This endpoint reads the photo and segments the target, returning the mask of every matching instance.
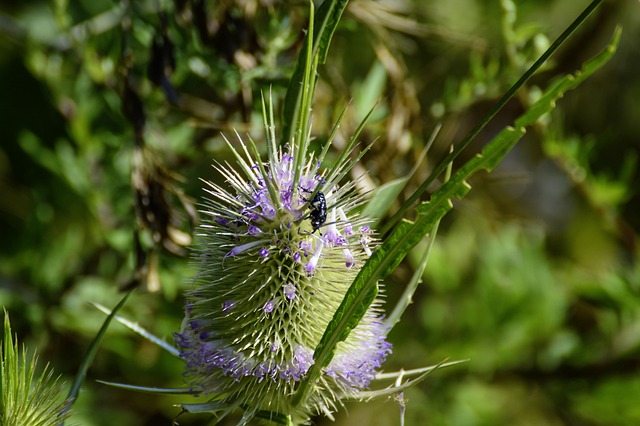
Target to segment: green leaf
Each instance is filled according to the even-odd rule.
[[[210,401],[205,403],[191,404],[180,404],[181,407],[186,411],[190,413],[216,413],[223,410],[227,409],[226,405],[219,401]]]
[[[470,160],[433,194],[430,201],[423,203],[417,207],[418,217],[413,225],[407,226],[407,222],[402,223],[391,235],[389,239],[381,246],[382,251],[390,256],[398,256],[398,258],[386,260],[387,268],[381,268],[377,264],[378,260],[373,256],[358,276],[365,275],[377,276],[366,272],[369,268],[382,271],[377,279],[384,278],[404,257],[408,251],[425,235],[430,232],[434,224],[446,214],[452,208],[451,199],[456,198],[461,199],[466,195],[470,188],[466,181],[471,176],[483,169],[489,172],[499,163],[525,133],[525,126],[533,125],[540,117],[553,109],[556,101],[567,91],[576,87],[589,76],[603,65],[613,56],[620,38],[620,28],[614,32],[612,40],[606,49],[583,66],[582,70],[573,75],[564,76],[545,93],[526,113],[516,120],[516,128],[507,127],[484,148],[482,152]]]
[[[315,72],[318,62],[324,63],[326,59],[331,40],[339,22],[349,0],[325,0],[319,8],[310,27],[314,29],[308,32],[305,41],[304,46],[298,57],[284,100],[282,122],[282,144],[295,140],[296,132],[301,122],[308,121],[309,108],[305,112],[303,97],[306,91],[308,96],[312,97],[315,87]],[[314,81],[310,88],[303,85],[304,81]],[[307,121],[300,117],[300,113],[307,114]],[[309,55],[308,48],[313,49]],[[312,58],[310,63],[308,58]]]
[[[363,210],[362,215],[368,218],[374,219],[370,226],[377,228],[378,222],[384,217],[393,205],[393,201],[396,200],[411,178],[420,167],[422,162],[429,151],[441,128],[441,124],[438,124],[435,128],[421,153],[418,158],[413,168],[406,176],[389,182],[375,189],[371,198]]]
[[[179,395],[190,394],[192,395],[196,393],[192,389],[188,388],[163,388],[140,386],[120,383],[97,380],[97,382],[110,386],[131,391],[135,391],[139,392],[155,394],[162,394]]]
[[[292,129],[288,139],[284,140],[283,144],[289,143],[293,152],[294,158],[294,176],[292,186],[297,189],[302,166],[306,160],[307,150],[309,142],[309,127],[312,105],[312,101],[315,90],[317,63],[317,56],[313,56],[313,40],[310,35],[314,33],[314,13],[313,4],[310,2],[310,23],[304,47],[300,53],[298,64],[304,61],[302,77],[300,84],[300,91],[298,96],[295,101],[295,107],[292,113]],[[285,103],[284,107],[286,110],[288,104],[285,96]],[[295,74],[289,84],[294,84]],[[286,121],[283,117],[283,123],[286,127]],[[289,116],[285,112],[285,117]],[[282,133],[286,136],[287,132]]]
[[[326,330],[314,353],[314,363],[292,399],[294,407],[306,399],[312,384],[319,378],[322,369],[332,360],[338,343],[346,338],[350,332],[358,323],[377,294],[377,282],[392,273],[409,251],[426,235],[431,232],[434,226],[452,207],[452,198],[462,199],[471,189],[466,180],[477,172],[484,169],[490,172],[504,157],[525,133],[525,126],[532,125],[544,114],[552,110],[556,101],[568,90],[576,87],[611,58],[619,42],[620,30],[616,29],[611,42],[605,50],[585,64],[582,69],[574,75],[565,76],[542,96],[531,109],[516,121],[518,128],[507,127],[484,148],[482,152],[470,160],[434,193],[430,201],[423,203],[416,208],[418,215],[415,222],[402,221],[394,230],[382,245],[378,247],[356,277]]]
[[[377,284],[378,280],[369,278],[380,274],[380,270],[376,269],[386,258],[390,260],[391,256],[385,256],[385,250],[381,250],[382,246],[374,252],[366,265],[372,266],[362,269],[347,292],[342,302],[333,317],[314,352],[314,363],[309,370],[306,377],[302,381],[292,401],[294,407],[305,401],[310,390],[310,385],[316,382],[322,370],[332,359],[338,343],[346,338],[351,330],[357,325],[371,303],[376,297],[378,290]],[[405,229],[411,226],[407,223],[408,227],[401,226],[396,229]]]
[[[286,425],[288,424],[288,418],[285,414],[269,411],[264,410],[260,410],[256,412],[255,417],[261,419],[277,424]]]
[[[83,359],[68,396],[68,402],[62,412],[64,413],[69,410],[77,398],[80,390],[80,388],[86,377],[87,372],[95,356],[112,319],[114,318],[116,314],[124,305],[133,290],[131,290],[126,294],[107,317],[98,333],[91,343]]]
[[[374,222],[370,225],[375,228],[377,224],[385,215],[389,208],[402,192],[406,185],[410,177],[409,175],[386,183],[376,188],[373,193],[362,212],[362,215],[368,218],[374,219]]]
[[[419,265],[414,272],[402,295],[390,315],[385,321],[385,325],[390,329],[394,327],[397,322],[399,322],[401,317],[408,306],[412,302],[414,293],[421,282],[423,274],[425,270],[438,230],[440,221],[438,219],[433,226],[429,235],[429,240],[426,248],[423,254]],[[454,164],[450,163],[445,176],[445,182],[450,179],[453,165]]]
[[[384,235],[397,223],[401,220],[404,215],[420,198],[435,179],[444,172],[445,168],[461,153],[517,92],[550,57],[588,17],[604,0],[593,0],[589,5],[521,77],[507,92],[486,115],[465,137],[455,148],[452,152],[443,159],[435,168],[431,174],[407,200],[403,205],[385,225],[380,230],[380,234]],[[588,72],[589,74],[594,71],[588,71],[586,65],[582,72]],[[612,42],[609,46],[617,46],[617,42]]]

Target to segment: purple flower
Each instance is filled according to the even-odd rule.
[[[284,285],[283,290],[285,295],[288,300],[292,300],[295,298],[296,294],[296,289],[295,285],[291,283],[288,283]]]

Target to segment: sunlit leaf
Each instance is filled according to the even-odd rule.
[[[82,361],[68,396],[68,402],[63,411],[63,412],[67,412],[71,407],[77,398],[81,387],[86,377],[87,372],[92,363],[99,348],[103,338],[111,322],[115,315],[124,305],[133,290],[126,293],[126,294],[107,317],[104,322],[101,328],[92,341]]]

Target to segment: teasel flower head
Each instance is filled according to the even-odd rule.
[[[368,386],[391,349],[382,320],[381,299],[374,301],[359,324],[337,348],[332,361],[326,366],[306,403],[293,410],[290,399],[314,362],[314,351],[346,292],[377,242],[366,220],[351,212],[363,201],[354,193],[355,182],[342,183],[355,162],[346,155],[326,171],[322,169],[319,159],[307,153],[305,147],[293,144],[280,148],[267,125],[268,161],[259,159],[255,142],[244,143],[240,137],[237,150],[227,141],[237,160],[238,170],[221,164],[214,166],[227,182],[222,185],[206,182],[208,195],[193,252],[196,271],[193,286],[187,295],[186,316],[180,332],[174,336],[186,365],[185,377],[192,390],[209,396],[229,411],[241,406],[246,421],[260,413],[280,413],[291,417],[294,423],[304,422],[313,412],[332,413],[342,398],[353,396]]]
[[[28,354],[25,348],[20,349],[17,341],[13,337],[8,313],[4,310],[4,317],[3,336],[0,340],[0,425],[7,426],[55,426],[63,423],[70,416],[69,405],[70,401],[64,401],[59,398],[65,388],[48,364],[43,367],[38,365],[38,357],[36,353]]]

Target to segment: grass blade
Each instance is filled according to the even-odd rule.
[[[176,348],[172,346],[162,339],[149,332],[138,324],[128,320],[118,315],[115,315],[115,319],[120,323],[132,331],[141,336],[165,350],[174,356],[179,357],[180,353]],[[113,312],[105,307],[97,303],[93,303],[91,304],[104,313],[109,315]]]
[[[69,411],[69,410],[77,398],[80,388],[86,377],[87,372],[96,354],[104,336],[104,335],[116,313],[122,308],[133,290],[131,290],[126,294],[107,317],[98,333],[91,343],[83,359],[68,396],[68,401],[62,412],[63,414]],[[63,425],[64,421],[60,424]]]

